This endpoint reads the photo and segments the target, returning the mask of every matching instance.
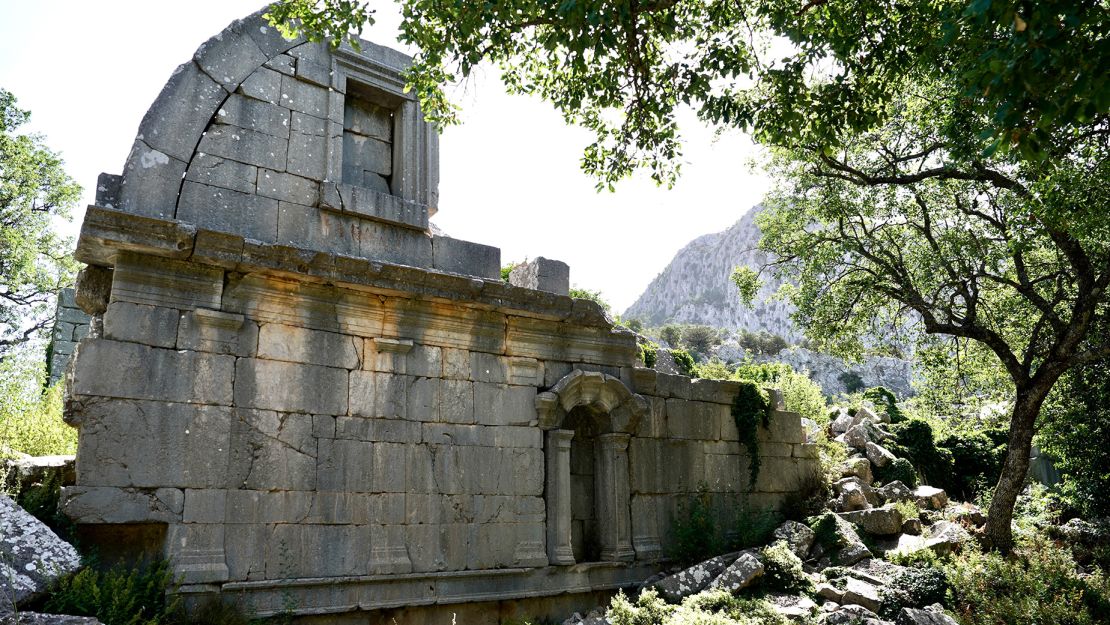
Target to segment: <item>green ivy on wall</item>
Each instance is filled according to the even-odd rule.
[[[769,427],[770,411],[770,401],[766,393],[758,384],[751,382],[741,382],[740,388],[732,403],[731,412],[736,424],[739,435],[739,441],[746,449],[750,457],[749,471],[750,475],[750,485],[754,486],[760,469],[760,461],[758,437],[758,428],[761,423],[764,428]]]

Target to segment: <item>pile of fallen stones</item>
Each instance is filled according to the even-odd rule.
[[[953,552],[972,537],[968,529],[983,525],[986,516],[972,504],[950,502],[944,490],[924,485],[912,489],[897,479],[884,484],[875,477],[898,458],[883,445],[893,438],[883,417],[869,405],[854,412],[841,411],[830,427],[835,440],[846,446],[849,456],[836,469],[826,512],[802,522],[786,521],[773,532],[772,543],[783,541],[800,561],[815,590],[812,596],[770,592],[765,597],[778,612],[791,620],[833,625],[856,623],[864,625],[957,625],[939,604],[898,608],[894,615],[889,608],[882,618],[885,597],[892,592],[889,586],[908,569],[883,559],[893,554],[907,555],[926,549],[940,555]],[[670,570],[645,581],[640,590],[651,588],[672,604],[701,592],[721,588],[736,592],[755,586],[765,572],[760,549],[751,549],[715,557],[681,570]],[[602,625],[608,622],[601,607],[584,616],[576,613],[563,625]]]

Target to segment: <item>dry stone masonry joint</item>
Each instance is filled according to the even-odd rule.
[[[597,594],[637,583],[655,571],[667,548],[677,508],[700,489],[709,491],[723,527],[743,508],[775,508],[805,484],[817,467],[797,414],[777,411],[763,435],[763,469],[757,484],[746,484],[747,464],[729,409],[738,385],[666,375],[639,366],[635,336],[615,326],[594,302],[570,299],[568,266],[542,257],[519,267],[502,283],[498,248],[431,234],[428,218],[438,209],[438,138],[401,82],[408,57],[365,41],[357,51],[283,39],[257,14],[229,25],[176,71],[145,117],[121,176],[102,175],[83,225],[76,255],[90,266],[75,299],[93,317],[68,366],[66,419],[79,428],[76,485],[64,489],[62,506],[92,541],[171,558],[190,601],[215,593],[248,604],[258,617],[280,613],[294,602],[298,616],[361,615],[402,607],[519,602],[534,612],[597,603]],[[566,597],[560,608],[540,598]]]

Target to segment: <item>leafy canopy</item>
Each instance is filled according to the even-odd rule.
[[[75,263],[69,255],[69,242],[59,237],[52,228],[55,218],[69,218],[69,208],[79,200],[80,187],[63,171],[61,157],[44,146],[42,137],[15,133],[29,118],[29,113],[17,107],[15,96],[0,87],[0,358],[15,346],[40,335],[48,322],[54,295],[59,288],[72,282]]]

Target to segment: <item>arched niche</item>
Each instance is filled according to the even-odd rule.
[[[583,561],[625,562],[636,558],[631,539],[630,495],[628,446],[631,435],[648,408],[646,400],[630,391],[619,379],[602,373],[574,370],[549,390],[538,395],[536,401],[540,427],[546,430],[546,480],[548,547],[549,562],[554,565],[567,565]]]

